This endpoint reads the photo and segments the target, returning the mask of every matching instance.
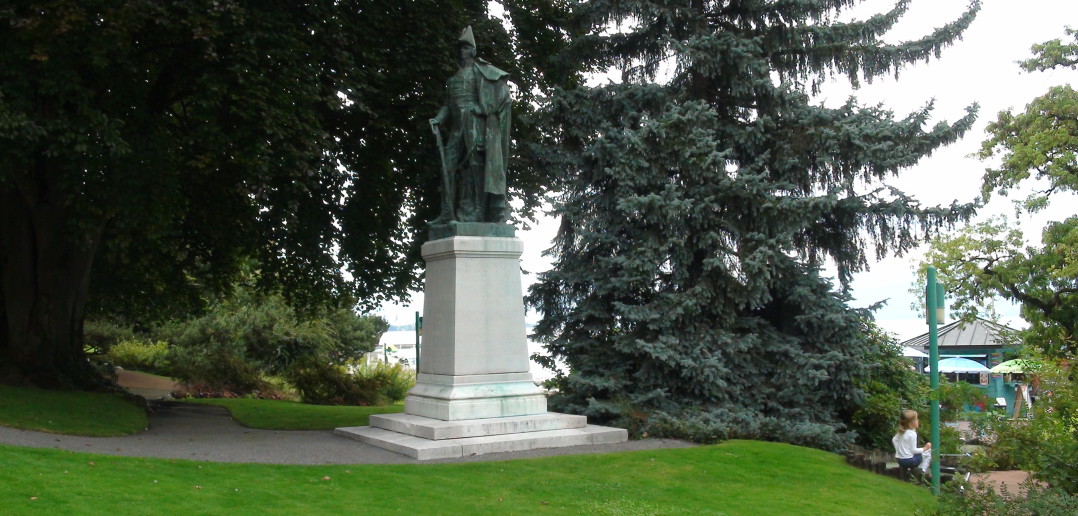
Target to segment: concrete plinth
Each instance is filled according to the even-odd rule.
[[[469,376],[493,374],[522,373],[530,377],[519,260],[523,250],[522,240],[515,238],[486,237],[455,237],[427,242],[421,249],[427,266],[424,300],[422,356],[419,373],[446,376]]]
[[[431,439],[371,426],[336,428],[335,434],[399,453],[420,460],[454,458],[491,453],[521,451],[533,449],[617,443],[627,441],[627,430],[593,425],[586,425],[579,428],[529,431],[514,433],[445,439]],[[465,427],[473,426],[471,422],[454,422],[454,426]]]
[[[515,373],[476,375],[436,375],[419,373],[416,386],[410,391],[405,401],[405,413],[450,421],[483,418],[494,418],[543,414],[548,409],[545,394],[533,382],[530,373]]]
[[[622,442],[628,438],[626,430],[587,425],[585,417],[548,413],[545,394],[536,386],[530,373],[519,263],[523,243],[515,237],[456,236],[427,242],[421,250],[427,265],[424,307],[423,337],[417,382],[405,400],[405,414],[370,416],[370,426],[338,428],[335,433],[422,460],[541,448]]]

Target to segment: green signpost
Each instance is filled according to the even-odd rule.
[[[932,474],[932,489],[934,495],[939,495],[940,491],[940,426],[939,379],[938,325],[944,314],[944,289],[937,279],[937,272],[934,266],[929,266],[927,270],[926,303],[929,332],[931,394],[930,398],[931,412]]]

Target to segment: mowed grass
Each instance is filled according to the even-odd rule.
[[[790,445],[749,441],[731,441],[718,446],[479,463],[399,465],[301,466],[214,463],[161,459],[144,459],[0,445],[0,514],[130,514],[150,511],[156,514],[338,514],[342,513],[489,514],[817,514],[837,515],[910,514],[915,507],[930,507],[935,502],[926,489],[850,467],[838,455]],[[1,425],[80,435],[121,435],[145,428],[146,420],[142,410],[118,396],[0,386],[0,421]],[[328,407],[267,400],[197,400],[230,408],[235,418],[250,426],[281,429],[328,428],[366,424],[369,414],[399,411],[402,407]]]
[[[48,390],[0,385],[0,425],[15,428],[81,436],[117,436],[133,434],[146,428],[148,420],[143,409],[118,394],[92,393],[70,391]]]
[[[838,455],[790,445],[752,441],[731,441],[718,446],[555,457],[499,462],[417,465],[291,466],[217,463],[108,456],[55,450],[0,446],[0,506],[5,514],[291,514],[607,514],[741,514],[908,515],[917,507],[931,507],[934,502],[929,490],[850,467]]]
[[[188,398],[179,401],[217,405],[226,407],[231,413],[234,420],[247,427],[259,429],[288,430],[328,430],[343,426],[367,426],[369,415],[402,412],[404,405],[376,406],[329,406],[304,404],[288,401],[253,399],[237,399],[207,398],[203,399]]]

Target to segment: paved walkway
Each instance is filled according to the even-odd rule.
[[[430,464],[452,462],[496,461],[545,456],[614,452],[619,451],[691,447],[692,443],[667,439],[646,439],[615,444],[583,446],[480,455],[460,458],[420,461],[346,438],[333,435],[331,431],[277,431],[246,428],[235,422],[224,407],[168,401],[152,401],[155,411],[149,415],[149,428],[135,435],[120,437],[80,437],[16,429],[0,426],[0,443],[21,446],[50,448],[124,456],[187,459],[200,461],[287,464]],[[120,371],[120,383],[133,392],[151,398],[159,398],[175,388],[156,376]],[[1010,493],[1017,493],[1020,483],[1028,477],[1027,472],[989,472],[973,479],[983,479],[998,490],[1005,485]]]
[[[1030,476],[1028,472],[1015,470],[1013,471],[993,471],[985,473],[975,474],[971,477],[970,482],[976,485],[982,483],[992,488],[998,493],[1002,494],[1004,490],[1011,495],[1016,495],[1026,492],[1022,485]]]
[[[493,461],[542,456],[612,452],[616,451],[689,447],[691,443],[665,439],[649,439],[609,445],[585,446],[480,455],[455,459],[420,461],[346,438],[333,435],[331,431],[281,431],[250,429],[237,424],[223,407],[175,402],[156,402],[157,411],[150,415],[148,429],[136,435],[120,437],[79,437],[0,427],[0,443],[20,446],[45,447],[76,451],[129,456],[186,459],[207,461],[288,464],[421,464],[447,462]]]
[[[171,398],[171,393],[178,388],[178,384],[170,378],[134,371],[128,371],[118,367],[115,372],[117,376],[117,383],[131,393],[142,396],[148,400],[152,400],[167,399]]]

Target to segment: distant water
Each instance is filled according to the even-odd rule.
[[[402,362],[411,367],[415,365],[415,331],[398,330],[396,331],[388,331],[383,334],[373,355],[380,360],[383,355],[383,346],[390,345],[395,351],[388,354],[390,362]],[[533,354],[547,354],[540,343],[534,341],[529,338],[527,342],[531,373],[536,383],[554,377],[554,372],[541,366],[530,358]],[[557,363],[560,371],[567,371],[566,365],[560,359]]]

